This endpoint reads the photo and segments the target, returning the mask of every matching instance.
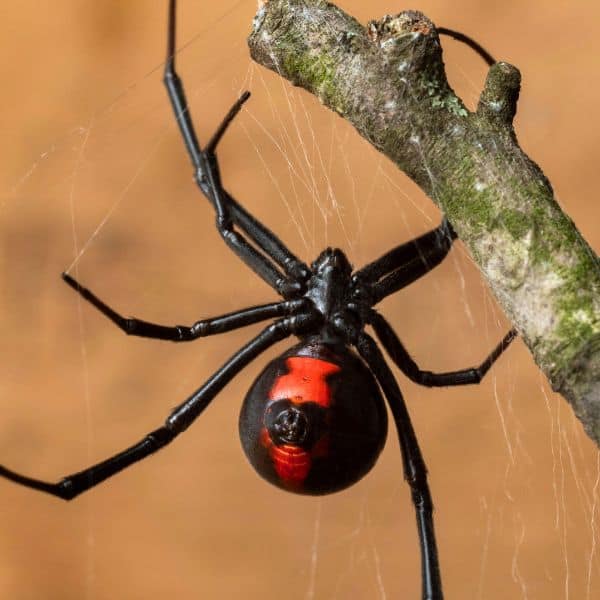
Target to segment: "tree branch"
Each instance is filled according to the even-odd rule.
[[[363,25],[333,5],[321,0],[271,0],[259,8],[248,43],[253,59],[314,94],[327,106],[352,123],[357,131],[415,181],[447,216],[475,260],[500,304],[513,322],[555,391],[560,392],[572,405],[590,437],[600,446],[600,261],[555,200],[552,187],[542,171],[519,147],[513,127],[520,84],[520,71],[505,62],[495,63],[490,69],[476,112],[470,112],[449,86],[444,69],[438,34],[432,22],[420,12],[408,11]]]

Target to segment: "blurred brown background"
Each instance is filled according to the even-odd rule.
[[[63,284],[58,275],[78,257],[70,271],[119,311],[165,324],[183,323],[275,298],[219,241],[207,203],[192,185],[190,168],[160,81],[165,39],[166,1],[23,0],[3,3],[1,48],[0,293],[0,463],[51,481],[119,451],[153,428],[258,328],[182,345],[126,337]],[[286,348],[283,343],[233,381],[193,427],[167,449],[69,504],[0,480],[0,597],[20,599],[289,598],[417,599],[420,586],[419,554],[410,495],[402,479],[399,450],[393,430],[379,463],[367,478],[347,492],[319,499],[286,495],[260,480],[246,463],[237,440],[237,412],[248,386],[267,360]],[[399,376],[429,466],[446,594],[448,599],[590,599],[600,597],[599,492],[600,457],[563,399],[552,394],[519,340],[479,387],[444,390],[418,388]],[[308,261],[329,243],[342,246],[357,266],[438,223],[439,216],[430,201],[341,121],[310,97],[250,63],[244,42],[256,7],[255,0],[214,2],[180,1],[180,67],[201,140],[205,141],[234,97],[246,86],[254,96],[223,142],[221,153],[225,185]],[[517,128],[522,147],[545,169],[563,205],[597,252],[600,247],[600,210],[597,203],[599,4],[586,1],[515,0],[497,3],[430,0],[405,5],[387,0],[344,0],[340,5],[363,21],[406,8],[419,8],[437,23],[472,34],[497,57],[517,65],[524,73]],[[385,301],[382,308],[423,368],[445,370],[477,364],[509,327],[459,243],[445,264],[413,287]],[[471,107],[475,105],[485,74],[483,62],[469,50],[447,39],[443,47],[452,85]]]

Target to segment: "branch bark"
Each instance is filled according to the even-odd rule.
[[[551,385],[570,402],[590,437],[600,446],[600,261],[558,205],[547,177],[518,145],[513,124],[520,87],[520,72],[513,66],[499,61],[491,67],[476,112],[470,112],[449,86],[444,69],[438,34],[432,22],[420,12],[407,11],[371,22],[365,27],[337,7],[322,0],[270,0],[259,8],[248,42],[253,59],[316,95],[321,102],[352,123],[358,132],[416,182],[444,212],[471,253],[497,299],[518,330]]]

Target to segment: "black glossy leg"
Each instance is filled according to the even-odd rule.
[[[201,190],[216,208],[219,222],[225,214],[235,224],[292,279],[305,282],[310,273],[308,267],[290,252],[288,248],[268,229],[261,224],[236,202],[220,185],[220,178],[214,172],[217,168],[214,153],[217,144],[229,124],[249,95],[247,91],[233,106],[204,151],[201,150],[192,121],[182,83],[175,69],[176,4],[175,0],[170,0],[169,14],[167,56],[164,77],[164,81],[185,144],[196,173],[196,181]],[[283,277],[265,256],[257,252],[229,227],[226,235],[220,230],[228,244],[247,264],[273,287],[286,296],[294,292],[287,289],[292,282],[278,281]],[[214,183],[218,183],[219,189],[215,190]],[[214,163],[211,170],[209,162]]]
[[[295,324],[294,318],[287,318],[273,323],[233,356],[197,391],[171,413],[163,426],[146,435],[142,440],[125,450],[106,460],[77,473],[67,476],[57,483],[47,482],[27,477],[0,466],[0,475],[18,484],[54,495],[65,500],[70,500],[133,464],[143,459],[165,446],[186,429],[202,412],[216,395],[241,369],[269,347],[291,334]]]
[[[426,267],[434,257],[441,256],[440,260],[444,258],[449,251],[456,236],[456,234],[444,216],[440,225],[436,228],[408,242],[401,244],[357,271],[357,276],[365,282],[376,283],[383,277],[411,262],[419,260]]]
[[[229,203],[222,185],[218,161],[215,153],[216,147],[227,127],[239,110],[243,102],[250,96],[247,91],[231,109],[221,125],[203,152],[204,162],[204,172],[199,184],[203,183],[207,184],[212,196],[212,200],[217,214],[216,225],[219,232],[224,241],[248,266],[272,287],[285,298],[292,297],[302,291],[303,285],[300,281],[285,278],[273,265],[270,260],[268,260],[244,239],[244,237],[234,230],[234,225]]]
[[[190,341],[198,338],[226,332],[272,318],[287,316],[299,311],[306,302],[302,300],[293,300],[256,306],[210,319],[201,320],[190,326],[165,326],[144,321],[139,319],[123,317],[107,305],[88,289],[82,286],[68,274],[63,273],[63,280],[128,335],[180,342]]]
[[[467,45],[483,58],[484,61],[490,66],[496,62],[489,52],[482,47],[479,43],[462,33],[443,27],[438,27],[437,30],[438,34],[445,35],[450,37]]]
[[[356,344],[358,351],[375,375],[389,403],[397,429],[402,455],[404,476],[410,487],[415,508],[421,551],[422,577],[422,600],[442,600],[443,596],[433,518],[433,505],[427,479],[427,471],[407,409],[398,385],[393,375],[375,342],[369,335],[361,333]]]
[[[440,226],[413,240],[398,246],[358,271],[354,277],[367,284],[371,284],[372,304],[376,304],[389,295],[408,285],[426,274],[442,262],[450,250],[456,234],[444,216]]]
[[[436,373],[421,370],[409,354],[390,325],[383,316],[371,310],[370,322],[383,346],[389,355],[406,376],[416,383],[430,387],[466,385],[479,383],[494,363],[506,349],[517,335],[516,329],[511,329],[502,340],[478,367],[443,373]]]

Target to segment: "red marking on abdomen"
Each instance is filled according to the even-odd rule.
[[[275,469],[280,479],[289,484],[294,485],[301,485],[306,478],[310,470],[312,462],[310,454],[301,448],[291,445],[276,446],[274,445],[270,447],[269,452]]]
[[[314,402],[325,408],[329,407],[331,403],[331,389],[327,381],[327,377],[342,370],[340,366],[320,359],[304,356],[288,357],[285,361],[288,372],[276,379],[269,393],[269,401],[288,399],[293,403]],[[326,455],[328,450],[328,437],[321,438],[312,449],[308,450],[291,444],[275,445],[272,441],[267,430],[263,428],[260,437],[261,444],[267,449],[274,468],[281,481],[290,486],[297,487],[301,486],[311,470],[313,457]]]
[[[340,371],[341,367],[335,364],[319,359],[303,356],[288,357],[285,362],[289,372],[279,377],[274,383],[269,394],[269,400],[289,399],[294,403],[314,402],[324,407],[329,407],[331,400],[331,391],[326,379],[330,375]]]

